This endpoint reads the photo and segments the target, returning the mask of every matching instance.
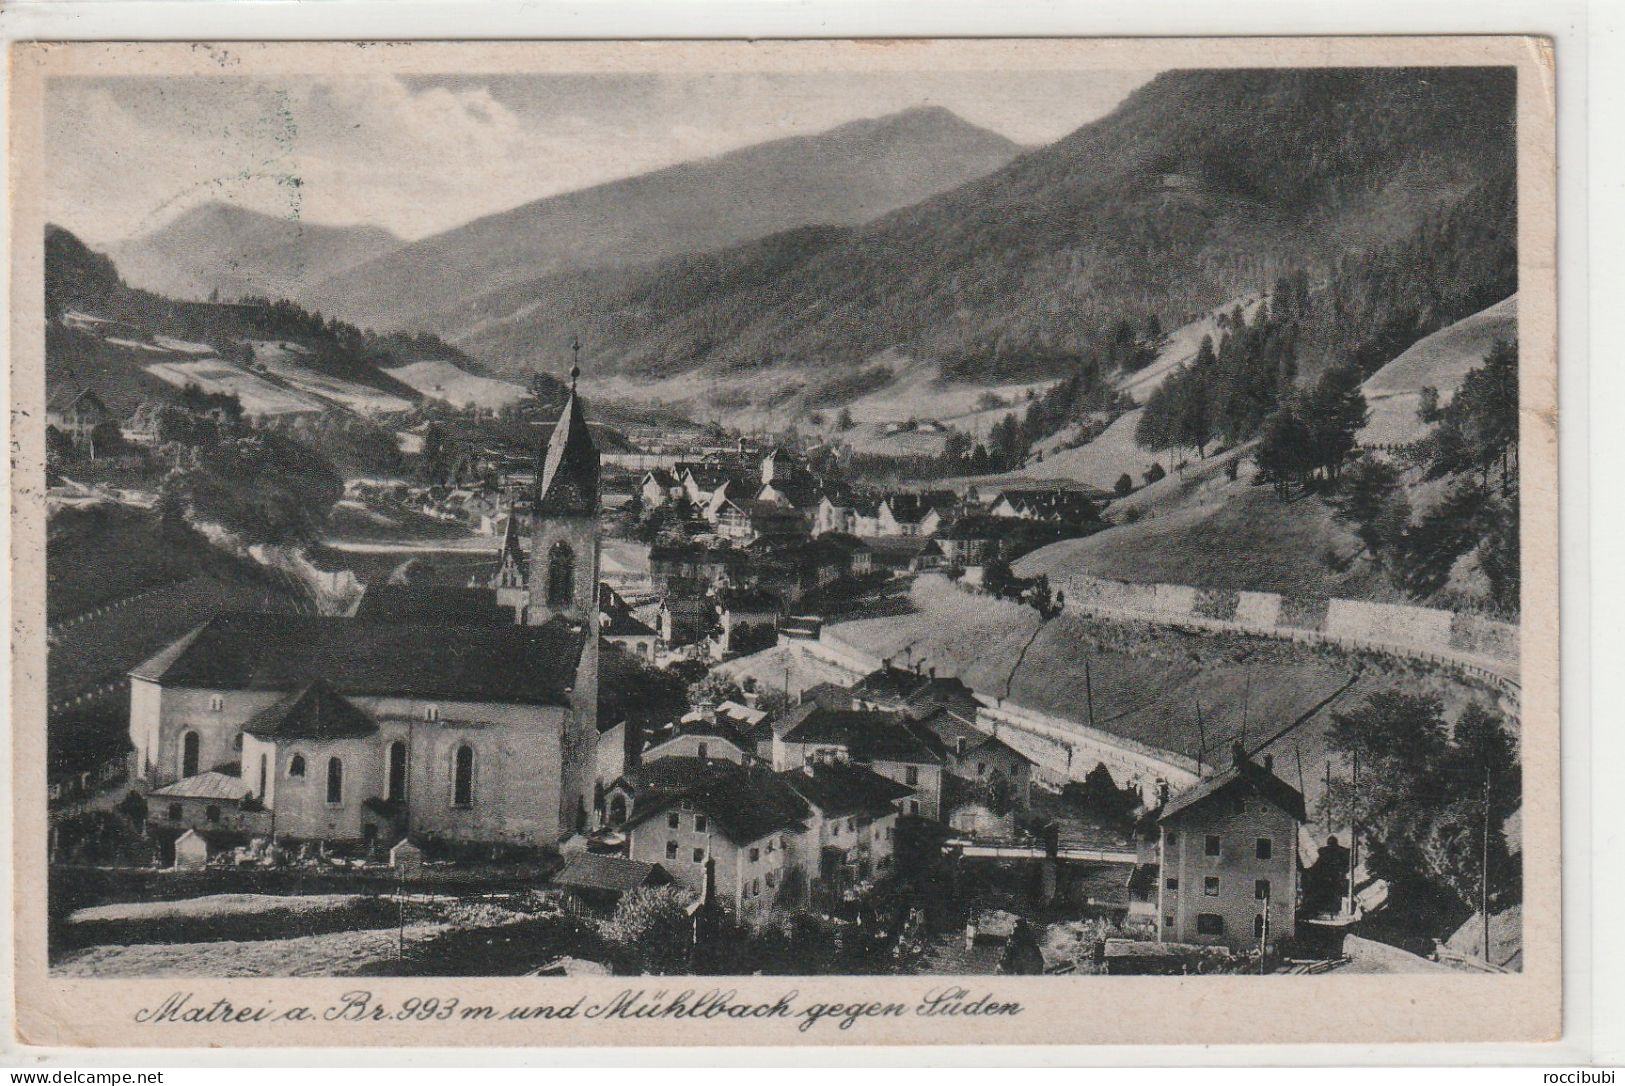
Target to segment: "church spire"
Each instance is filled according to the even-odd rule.
[[[598,509],[599,458],[575,388],[580,371],[577,362],[572,364],[570,392],[561,415],[550,436],[539,475],[536,511],[537,515],[595,515]],[[572,352],[579,358],[579,340],[572,340]]]

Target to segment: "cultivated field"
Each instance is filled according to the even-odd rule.
[[[442,400],[459,407],[472,403],[482,409],[498,409],[527,398],[530,394],[521,384],[470,374],[447,361],[422,361],[383,371],[392,377],[413,388],[426,397]]]
[[[197,361],[156,363],[146,367],[147,372],[177,387],[195,384],[204,392],[238,396],[247,415],[279,415],[321,412],[327,406],[316,398],[272,383],[218,358]]]

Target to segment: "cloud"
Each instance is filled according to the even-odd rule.
[[[1113,72],[835,73],[752,74],[717,72],[695,75],[442,77],[336,76],[276,80],[245,77],[59,79],[47,99],[49,215],[93,243],[106,244],[139,234],[202,202],[221,199],[266,213],[329,223],[376,223],[411,239],[527,201],[793,134],[815,132],[852,120],[925,104],[944,105],[970,120],[1029,143],[1053,139],[1106,111],[1150,73]]]

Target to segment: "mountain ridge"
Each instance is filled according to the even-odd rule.
[[[818,134],[791,136],[537,200],[411,243],[323,280],[305,292],[306,303],[366,326],[432,330],[442,325],[432,315],[460,304],[472,292],[483,293],[558,271],[641,264],[683,253],[707,251],[811,224],[854,225],[997,168],[1023,152],[1022,146],[937,106],[846,123]]]
[[[382,227],[369,224],[336,226],[274,216],[218,200],[195,206],[143,235],[107,247],[129,285],[175,298],[293,297],[320,279],[399,247],[403,240]]]
[[[982,177],[841,232],[792,231],[706,254],[685,254],[627,269],[547,276],[498,288],[442,313],[441,333],[496,369],[525,364],[528,346],[546,329],[569,328],[593,346],[596,370],[657,376],[696,371],[716,380],[754,380],[765,367],[791,367],[808,380],[863,365],[887,349],[941,362],[947,375],[986,379],[1060,373],[1100,350],[1122,320],[1179,324],[1231,298],[1264,289],[1282,271],[1303,267],[1320,274],[1355,254],[1384,246],[1513,172],[1513,83],[1511,69],[1166,72],[1132,94],[1115,111]]]

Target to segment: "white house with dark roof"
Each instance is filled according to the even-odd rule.
[[[1158,941],[1223,945],[1235,951],[1294,937],[1298,889],[1298,829],[1306,818],[1303,794],[1274,774],[1270,756],[1256,762],[1237,744],[1230,766],[1161,803],[1141,820],[1141,863],[1137,869],[1142,901],[1156,900]]]
[[[574,390],[549,438],[539,479],[523,604],[509,611],[498,603],[499,588],[369,593],[358,617],[226,613],[192,631],[131,671],[130,732],[137,785],[157,792],[234,762],[245,796],[268,809],[270,833],[288,838],[391,842],[402,837],[552,846],[585,826],[597,774],[599,689],[598,456]]]
[[[814,700],[795,706],[774,723],[772,758],[774,770],[785,771],[837,759],[863,766],[905,788],[897,797],[899,812],[939,820],[944,758],[934,742],[911,730],[900,714],[868,710],[826,708]]]

